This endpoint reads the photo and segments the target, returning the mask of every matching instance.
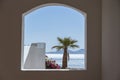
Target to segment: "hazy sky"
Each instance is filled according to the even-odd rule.
[[[57,37],[63,37],[61,38],[67,37],[71,37],[73,39],[78,40],[77,45],[79,45],[81,49],[84,49],[85,45],[84,42],[85,44],[85,17],[79,12],[73,9],[68,7],[58,6],[46,6],[48,7],[43,7],[36,10],[28,14],[24,17],[25,21],[25,25],[24,28],[25,26],[24,35],[24,45],[30,45],[32,43],[41,42],[45,42],[46,44],[46,51],[49,52],[47,51],[52,51],[51,47],[55,45],[58,45]],[[53,50],[55,50],[54,48]]]

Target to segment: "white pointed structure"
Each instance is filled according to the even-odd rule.
[[[45,69],[45,43],[32,43],[29,50],[27,57],[25,61],[24,66],[23,68],[26,69]]]

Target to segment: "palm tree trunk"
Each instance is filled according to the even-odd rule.
[[[68,68],[67,67],[67,48],[64,48],[64,51],[62,63],[62,69]]]

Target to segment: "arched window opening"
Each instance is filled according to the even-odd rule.
[[[85,70],[86,68],[86,51],[87,53],[86,44],[86,15],[85,13],[81,11],[65,5],[61,4],[46,4],[48,5],[43,5],[33,9],[23,14],[22,28],[22,44],[21,63],[21,70],[26,70],[24,71],[31,70],[54,70],[61,71],[61,70],[65,71],[74,70]]]

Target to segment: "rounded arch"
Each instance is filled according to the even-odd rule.
[[[22,15],[22,46],[25,45],[24,44],[23,39],[24,41],[24,16],[25,16],[30,13],[38,9],[49,6],[62,6],[72,9],[81,14],[82,14],[83,17],[84,15],[85,21],[85,27],[84,25],[85,28],[85,40],[88,40],[86,38],[87,38],[86,34],[87,35],[86,29],[87,31],[86,26],[86,20],[87,14],[81,10],[80,10],[76,8],[65,4],[57,3],[46,3],[48,4],[43,4],[38,6],[31,9],[26,12],[25,11]],[[87,57],[85,53],[85,69],[84,67],[85,71],[87,67],[87,61],[86,58],[87,60],[86,56]],[[86,45],[85,43],[85,51],[86,53],[87,45],[87,41],[85,41]],[[25,52],[23,51],[25,49],[23,49],[23,47],[22,48],[22,52]],[[22,63],[21,63],[23,67],[23,62],[24,61],[21,61]],[[24,54],[21,55],[24,56]],[[22,60],[23,60],[23,59],[22,58]]]
[[[85,12],[74,7],[70,6],[66,4],[58,3],[45,3],[47,4],[43,4],[38,6],[31,9],[26,12],[23,13],[23,16],[28,14],[34,11],[35,10],[36,10],[43,7],[50,6],[62,6],[71,8],[79,12],[84,16],[86,17],[87,15]]]

